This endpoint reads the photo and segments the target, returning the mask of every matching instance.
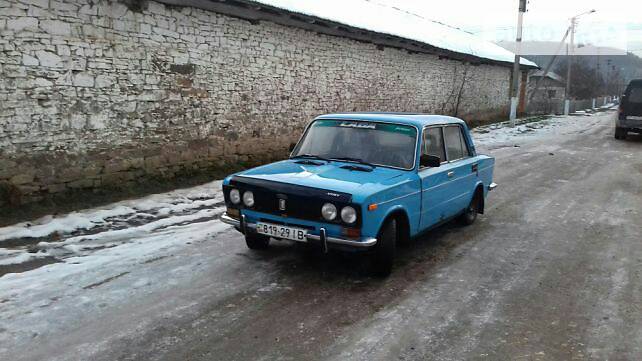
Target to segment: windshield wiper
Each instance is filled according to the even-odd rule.
[[[323,161],[330,162],[331,160],[327,158],[316,155],[308,154],[302,154],[291,157],[290,159],[300,159],[298,158],[311,159],[321,160]]]
[[[375,169],[373,168],[368,168],[357,165],[344,165],[339,168],[346,169],[353,171],[370,172],[371,172]]]
[[[346,161],[350,162],[354,162],[368,166],[373,167],[371,168],[376,168],[376,166],[375,165],[362,160],[363,159],[348,157],[333,157],[335,158],[331,158],[331,160]]]

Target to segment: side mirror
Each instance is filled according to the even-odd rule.
[[[289,146],[289,152],[291,153],[294,149],[296,147],[296,143],[291,143]]]
[[[423,167],[440,167],[441,163],[441,159],[439,157],[431,155],[424,155],[426,154],[420,156],[420,166]]]

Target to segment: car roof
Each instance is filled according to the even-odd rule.
[[[366,113],[338,113],[321,115],[315,119],[330,119],[356,121],[371,121],[402,124],[414,126],[420,129],[425,126],[443,124],[466,124],[463,120],[449,116],[412,113],[400,113],[378,112],[370,112]]]

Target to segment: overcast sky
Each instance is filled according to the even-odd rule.
[[[524,40],[557,41],[561,40],[572,16],[594,9],[597,13],[581,16],[576,35],[579,43],[588,43],[599,46],[608,46],[627,49],[642,57],[642,1],[638,0],[529,0],[528,11],[525,16]],[[372,0],[412,12],[427,18],[443,22],[475,33],[489,40],[515,40],[518,0]]]

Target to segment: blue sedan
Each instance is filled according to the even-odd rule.
[[[487,193],[497,186],[493,182],[494,158],[477,154],[467,126],[462,120],[445,116],[386,113],[345,113],[320,116],[309,124],[299,142],[293,146],[289,159],[247,170],[227,177],[222,184],[227,209],[222,219],[245,235],[247,246],[251,249],[266,249],[271,238],[291,240],[318,246],[327,252],[330,248],[344,250],[365,250],[371,253],[374,274],[385,276],[391,272],[397,243],[415,237],[432,228],[456,218],[466,225],[474,223],[478,213],[483,213]]]

